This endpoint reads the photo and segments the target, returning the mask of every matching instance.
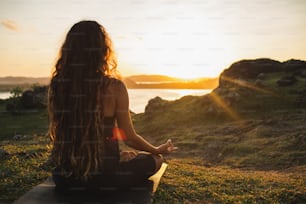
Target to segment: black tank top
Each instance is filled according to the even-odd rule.
[[[115,118],[113,117],[105,117],[104,120],[104,147],[105,149],[103,158],[104,158],[102,166],[102,172],[107,173],[111,173],[115,172],[119,164],[120,156],[118,140],[113,136],[113,131],[115,122]]]

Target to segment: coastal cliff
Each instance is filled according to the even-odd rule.
[[[141,134],[146,135],[153,141],[162,142],[167,138],[172,138],[174,142],[181,150],[176,154],[185,157],[199,157],[212,164],[219,164],[232,166],[265,169],[281,169],[306,164],[305,127],[306,117],[306,62],[299,60],[292,60],[281,62],[269,59],[257,59],[253,60],[243,60],[234,63],[222,72],[219,79],[219,86],[210,93],[202,96],[186,96],[174,101],[166,101],[159,97],[149,100],[144,113],[133,116],[135,124]]]
[[[252,60],[242,60],[234,63],[220,74],[219,81],[219,86],[210,93],[203,96],[187,96],[175,101],[166,101],[158,97],[149,101],[145,110],[145,115],[151,117],[156,114],[162,115],[172,111],[178,113],[184,113],[184,118],[188,118],[187,112],[192,112],[191,116],[214,113],[221,114],[222,112],[230,116],[231,114],[225,109],[230,109],[234,112],[243,114],[254,111],[264,113],[275,110],[286,109],[306,108],[306,62],[299,60],[289,60],[284,62],[280,62],[269,59],[264,58]]]

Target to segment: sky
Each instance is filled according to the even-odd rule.
[[[64,0],[0,0],[0,77],[7,76],[28,76],[37,77],[50,76],[57,58],[58,52],[68,31],[72,25],[81,20],[96,20],[105,27],[113,42],[118,61],[118,70],[124,76],[139,74],[159,74],[189,79],[199,77],[215,77],[234,62],[243,59],[269,58],[281,61],[292,59],[306,60],[306,0],[254,0],[250,1],[240,0]]]

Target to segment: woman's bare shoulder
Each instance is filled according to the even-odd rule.
[[[115,78],[108,78],[108,87],[110,90],[115,92],[116,93],[121,93],[119,92],[124,91],[126,90],[126,86],[124,82],[122,80]]]

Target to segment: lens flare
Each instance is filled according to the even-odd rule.
[[[117,127],[116,127],[114,128],[113,129],[113,135],[111,139],[112,140],[125,141],[127,139],[125,134],[124,130],[121,129]]]

